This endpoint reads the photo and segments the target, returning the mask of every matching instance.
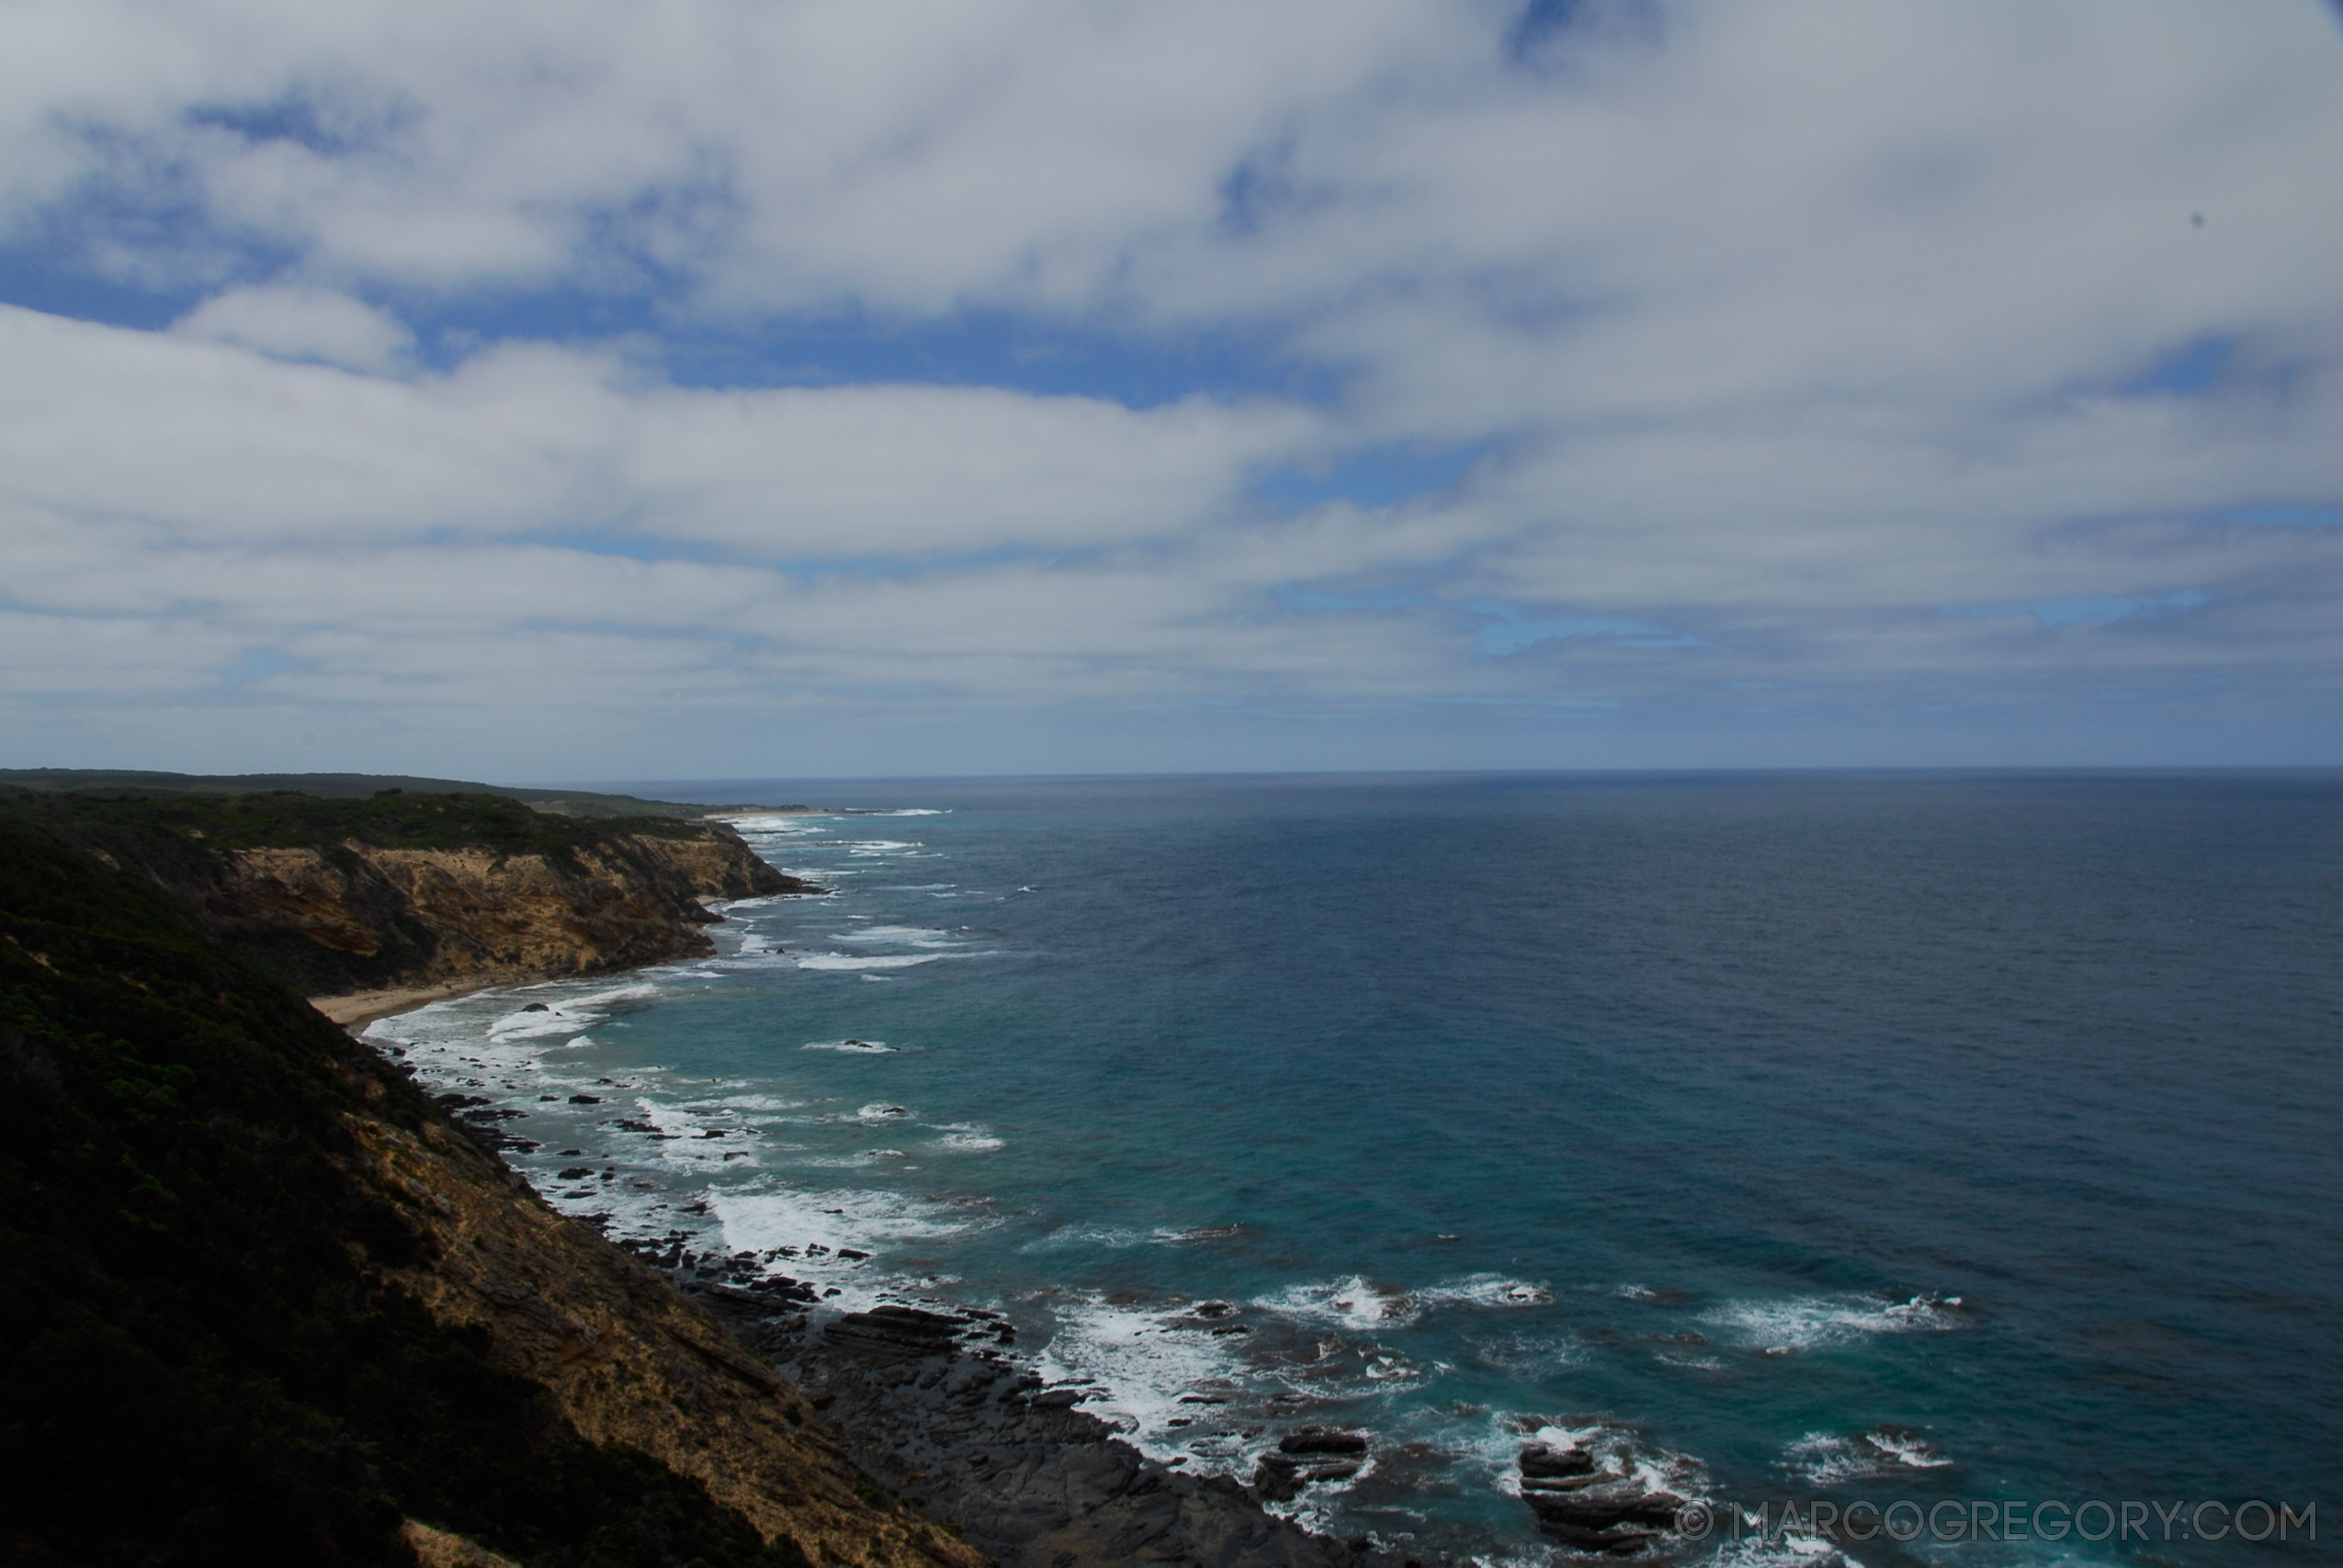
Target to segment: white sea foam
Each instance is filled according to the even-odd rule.
[[[863,1105],[855,1114],[853,1119],[865,1123],[875,1123],[905,1118],[911,1113],[901,1105],[880,1101]]]
[[[484,1043],[495,1047],[521,1041],[579,1033],[618,1014],[638,1010],[661,998],[665,988],[654,982],[640,982],[568,996],[553,987],[538,986],[520,990],[480,993],[477,998],[455,998],[434,1006],[447,1010],[433,1018],[409,1015],[425,1027],[452,1025],[467,1032],[477,1028],[475,1007],[481,1002],[507,1006],[523,994],[532,998],[529,1005],[502,1013],[486,1023]],[[472,1043],[482,1043],[475,1034]]]
[[[1222,1395],[1238,1386],[1241,1351],[1227,1338],[1179,1320],[1180,1314],[1139,1310],[1091,1298],[1058,1308],[1056,1331],[1039,1359],[1038,1371],[1053,1382],[1090,1382],[1098,1385],[1096,1393],[1083,1400],[1085,1408],[1126,1431],[1143,1450],[1159,1459],[1177,1457],[1210,1428],[1195,1425],[1172,1426],[1174,1420],[1192,1422],[1213,1406],[1182,1405],[1180,1397],[1206,1390]],[[1234,1454],[1219,1461],[1203,1456],[1195,1467],[1205,1471],[1234,1467]]]
[[[778,1112],[805,1108],[806,1101],[757,1093],[748,1093],[727,1097],[721,1103],[726,1109],[752,1112]]]
[[[778,905],[801,896],[785,893],[717,901],[709,906],[712,909],[730,915],[741,911],[761,909]]]
[[[1783,1465],[1816,1485],[1828,1486],[1907,1471],[1941,1469],[1952,1463],[1918,1433],[1903,1427],[1880,1427],[1850,1438],[1825,1432],[1810,1432],[1784,1449]]]
[[[1725,1542],[1703,1561],[1704,1568],[1864,1568],[1863,1564],[1834,1544],[1809,1534],[1793,1531],[1759,1537],[1752,1536]]]
[[[1415,1292],[1415,1300],[1423,1306],[1459,1305],[1496,1308],[1514,1308],[1550,1304],[1555,1299],[1553,1291],[1545,1283],[1522,1280],[1485,1271]]]
[[[938,953],[924,953],[874,955],[819,953],[793,955],[799,969],[818,971],[855,971],[900,969],[933,962],[945,955]]]
[[[1362,1332],[1406,1326],[1415,1321],[1421,1312],[1409,1293],[1397,1288],[1375,1284],[1357,1275],[1330,1282],[1300,1284],[1256,1300],[1253,1304],[1279,1315],[1299,1321],[1319,1323]]]
[[[1478,1273],[1412,1292],[1352,1276],[1332,1281],[1300,1284],[1256,1300],[1255,1305],[1292,1320],[1328,1325],[1360,1332],[1409,1326],[1428,1310],[1447,1307],[1505,1309],[1550,1304],[1554,1298],[1549,1287],[1493,1273]]]
[[[787,1247],[801,1254],[798,1260],[779,1265],[787,1271],[798,1274],[809,1262],[805,1248],[818,1247],[832,1258],[842,1248],[877,1253],[890,1246],[963,1234],[978,1224],[937,1204],[886,1191],[851,1189],[809,1190],[750,1188],[712,1192],[708,1199],[720,1224],[723,1242],[730,1250],[759,1252]]]
[[[719,818],[745,837],[753,838],[760,835],[798,836],[828,829],[834,818],[827,814],[753,814]]]
[[[1734,1301],[1703,1314],[1703,1321],[1748,1347],[1776,1354],[1835,1347],[1882,1334],[1956,1329],[1964,1325],[1960,1299],[1915,1296],[1900,1303],[1876,1297],[1817,1297],[1776,1301]]]
[[[832,1052],[856,1055],[875,1055],[900,1054],[901,1048],[889,1045],[883,1042],[863,1040],[850,1037],[843,1040],[809,1043],[801,1046],[800,1050]]]
[[[906,945],[920,947],[936,947],[955,944],[961,940],[947,931],[935,928],[889,925],[867,927],[845,932],[832,933],[832,940],[859,944]]]
[[[950,1131],[933,1146],[942,1150],[957,1153],[988,1153],[996,1151],[1005,1146],[1005,1140],[980,1129],[970,1128]]]

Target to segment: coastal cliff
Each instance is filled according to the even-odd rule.
[[[812,1562],[896,1568],[978,1568],[983,1557],[861,1475],[807,1400],[650,1269],[547,1208],[390,1066],[204,936],[151,878],[0,822],[0,1178],[12,1198],[0,1221],[0,1560],[47,1564],[386,1564],[515,1562],[535,1568],[792,1568]]]
[[[713,949],[701,928],[716,919],[703,901],[821,890],[772,869],[724,824],[648,818],[572,819],[490,795],[408,795],[393,791],[366,800],[327,799],[288,793],[228,796],[17,795],[9,810],[110,864],[142,874],[170,893],[215,940],[298,989],[316,997],[593,974],[698,955]]]
[[[1323,1540],[1268,1513],[1235,1481],[1188,1478],[1142,1456],[1018,1359],[998,1314],[888,1307],[832,1316],[815,1289],[734,1258],[626,1247],[554,1212],[492,1151],[506,1140],[455,1095],[428,1099],[404,1067],[357,1042],[207,932],[222,930],[266,959],[282,935],[323,954],[346,953],[454,900],[457,931],[483,930],[479,887],[558,928],[588,901],[578,886],[690,877],[719,895],[739,886],[730,835],[687,832],[520,847],[237,842],[297,830],[258,810],[243,822],[162,823],[131,810],[81,822],[78,845],[0,818],[0,1185],[13,1199],[0,1213],[0,1562],[49,1565],[417,1564],[421,1568],[1414,1568],[1389,1553]],[[538,937],[540,962],[604,963],[610,948]],[[480,822],[442,824],[477,841]]]
[[[594,974],[705,953],[713,946],[699,928],[714,920],[702,900],[811,891],[809,886],[771,870],[727,829],[710,824],[696,840],[617,833],[564,850],[511,853],[491,848],[406,849],[346,840],[323,847],[256,847],[222,855],[211,877],[175,887],[206,928],[230,944],[282,948],[295,940],[326,950],[339,960],[308,959],[304,967],[356,988],[470,979]]]

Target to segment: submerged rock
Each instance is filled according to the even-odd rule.
[[[1591,1476],[1596,1469],[1594,1458],[1577,1447],[1557,1448],[1541,1444],[1534,1444],[1524,1448],[1519,1457],[1518,1467],[1525,1482],[1546,1481]]]
[[[1523,1500],[1534,1513],[1543,1534],[1581,1550],[1624,1551],[1638,1550],[1672,1529],[1685,1500],[1667,1492],[1647,1489],[1642,1483],[1624,1478],[1613,1483],[1562,1492],[1523,1490]]]

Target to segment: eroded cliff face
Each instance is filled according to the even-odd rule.
[[[74,1564],[261,1562],[358,1568],[625,1561],[650,1568],[978,1567],[981,1558],[855,1472],[803,1397],[645,1266],[549,1209],[390,1066],[199,933],[153,877],[0,820],[0,1186],[12,1195],[0,1271],[0,1562]]]
[[[803,1394],[740,1347],[729,1332],[649,1269],[585,1227],[551,1213],[499,1165],[443,1122],[411,1132],[385,1120],[353,1115],[348,1124],[370,1163],[368,1179],[432,1238],[430,1263],[389,1272],[441,1323],[483,1331],[498,1363],[547,1387],[574,1427],[592,1442],[626,1442],[706,1485],[713,1498],[744,1515],[766,1538],[793,1540],[812,1562],[889,1568],[980,1568],[987,1557],[876,1489],[847,1460],[845,1440],[816,1416]]]
[[[772,870],[729,829],[712,825],[698,838],[615,835],[598,843],[538,852],[510,853],[484,848],[402,849],[348,841],[319,848],[253,848],[224,852],[199,885],[174,886],[209,931],[232,946],[262,949],[307,978],[303,988],[317,994],[468,980],[516,979],[598,973],[705,953],[713,948],[701,928],[716,919],[704,906],[709,900],[820,890]]]

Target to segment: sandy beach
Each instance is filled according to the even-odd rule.
[[[406,1011],[434,1001],[460,996],[498,986],[521,984],[545,976],[522,975],[471,976],[428,986],[307,998],[311,1006],[339,1025],[355,1030],[381,1018]]]

